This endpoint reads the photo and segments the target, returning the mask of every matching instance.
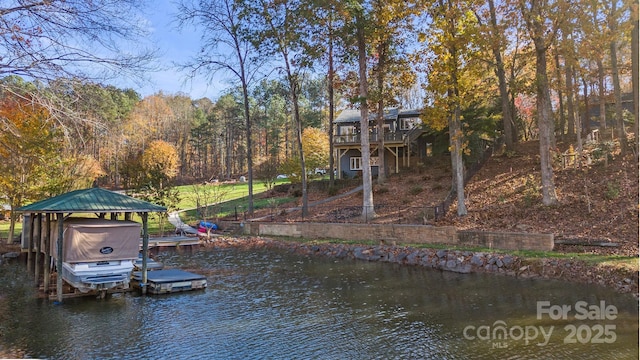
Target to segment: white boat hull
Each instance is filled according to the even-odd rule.
[[[63,262],[63,267],[62,276],[65,281],[82,292],[87,292],[93,290],[107,290],[115,288],[128,289],[133,269],[133,260],[128,259],[126,260],[115,260],[94,262],[72,263]]]

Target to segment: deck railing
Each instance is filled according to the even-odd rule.
[[[360,134],[352,134],[348,135],[334,135],[334,144],[349,144],[353,143],[356,144],[360,144],[361,138]],[[403,142],[406,134],[406,132],[392,132],[390,133],[385,133],[384,138],[385,142]],[[371,143],[377,142],[379,138],[377,133],[371,133],[369,139]]]

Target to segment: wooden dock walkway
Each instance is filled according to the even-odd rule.
[[[189,236],[169,236],[167,237],[157,237],[149,239],[149,248],[160,247],[175,247],[182,246],[199,245],[201,242],[199,237]],[[142,238],[140,241],[140,247],[142,250]]]

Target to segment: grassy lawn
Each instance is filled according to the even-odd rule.
[[[219,184],[195,185],[186,185],[177,187],[180,194],[180,201],[178,205],[179,210],[195,209],[198,197],[208,204],[226,202],[232,200],[238,200],[244,198],[246,203],[248,203],[248,183],[221,183]],[[258,181],[253,183],[253,194],[255,195],[264,192],[267,188],[264,183]],[[290,182],[286,179],[278,179],[274,185],[284,184]]]
[[[206,204],[219,203],[213,206],[214,210],[222,216],[226,216],[233,213],[237,210],[240,215],[248,208],[248,183],[219,183],[221,184],[201,185],[186,185],[177,187],[180,195],[180,201],[178,207],[181,210],[187,210],[181,217],[184,222],[194,222],[202,219],[197,216],[195,210],[189,210],[195,208],[197,203],[198,193],[201,200]],[[148,225],[150,234],[161,234],[161,214],[152,213],[149,217]],[[268,199],[257,199],[254,197],[254,209],[260,209],[270,207],[274,208],[281,203],[290,200],[285,198],[271,201]],[[8,235],[10,223],[7,219],[0,222],[0,241],[6,241]],[[253,190],[254,196],[266,191],[267,188],[264,183],[258,181],[253,183]],[[164,223],[164,232],[170,232],[174,230],[173,226],[165,218]],[[15,232],[16,235],[20,233],[22,229],[22,223],[17,221]],[[289,183],[289,179],[278,179],[274,185]],[[131,220],[141,223],[141,219],[136,213]],[[86,215],[93,216],[91,213]]]
[[[248,207],[248,198],[246,197],[239,198],[222,202],[208,207],[211,214],[217,214],[218,217],[237,216],[237,220],[242,220],[244,217],[244,213]],[[278,206],[283,203],[290,202],[293,198],[287,197],[277,197],[279,198],[267,199],[254,199],[254,208],[255,210],[267,208],[273,208],[274,215],[278,210]],[[195,209],[191,209],[181,213],[181,219],[186,223],[191,223],[202,219],[197,213]]]
[[[1,221],[0,222],[0,242],[6,242],[6,238],[7,239],[10,226],[10,222],[7,220],[3,220]],[[14,235],[16,235],[20,233],[22,229],[22,224],[17,222],[15,226],[16,228]]]

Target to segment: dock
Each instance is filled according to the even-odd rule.
[[[147,294],[163,294],[204,289],[207,287],[207,280],[205,276],[177,269],[168,269],[164,270],[156,270],[147,272]],[[141,288],[142,273],[138,271],[133,273],[131,284],[135,287]]]
[[[167,237],[159,237],[149,238],[149,248],[160,247],[174,247],[192,245],[200,245],[200,239],[196,236],[169,236]],[[142,240],[140,240],[140,247],[142,250]]]

